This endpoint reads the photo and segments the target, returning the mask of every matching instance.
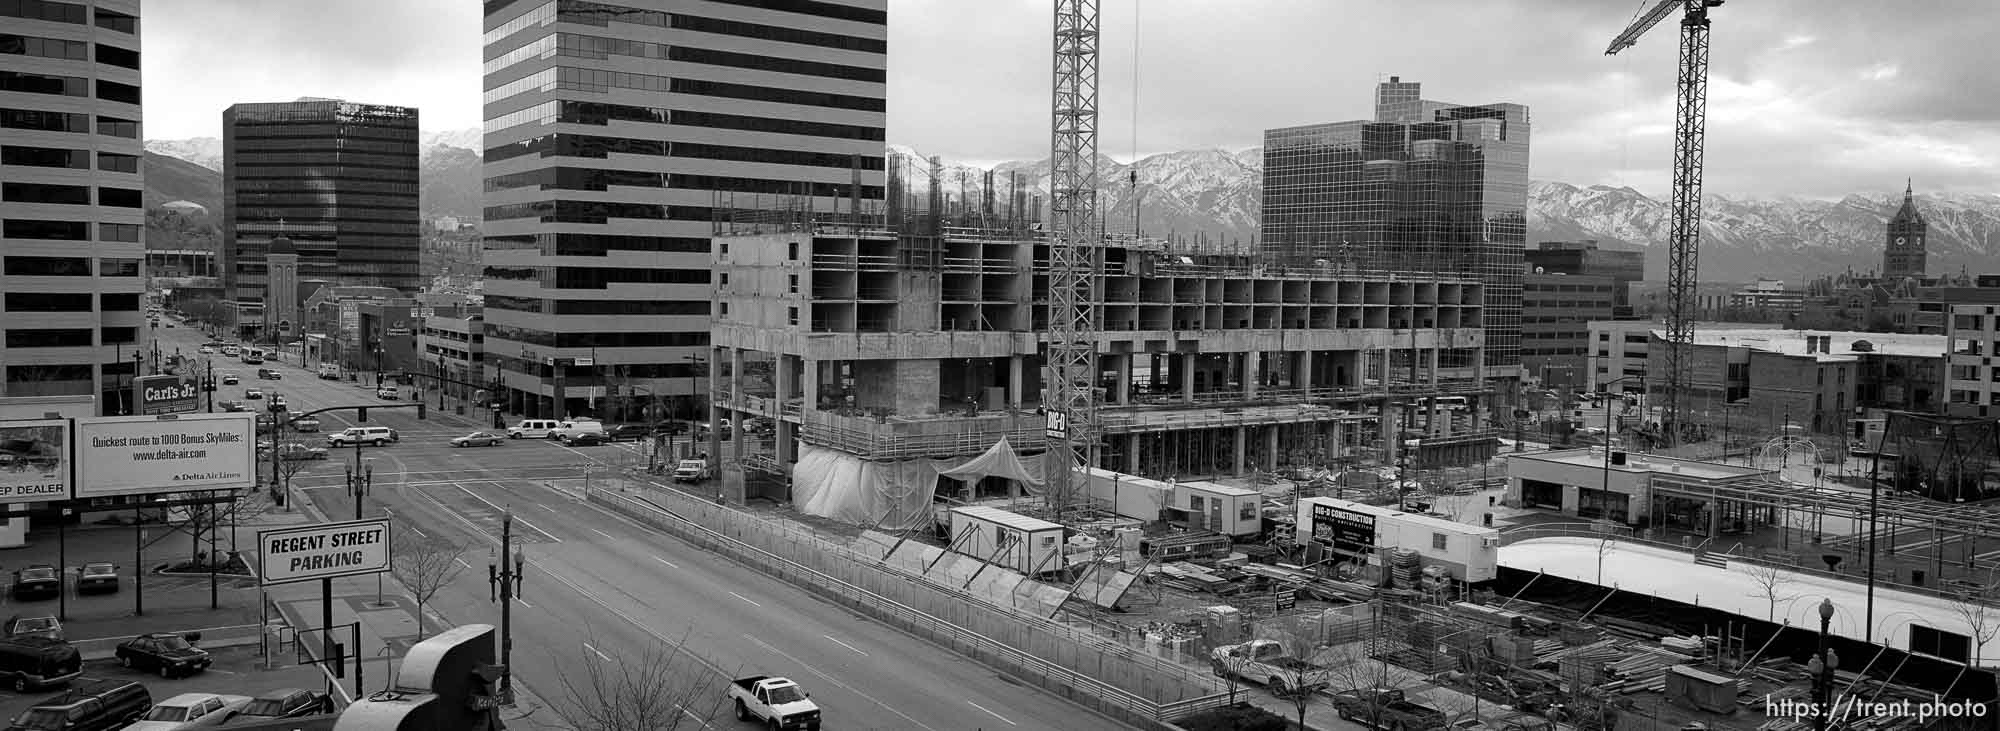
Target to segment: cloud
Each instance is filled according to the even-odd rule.
[[[1670,17],[1616,57],[1604,57],[1603,48],[1633,17],[1598,0],[1235,0],[1231,2],[1103,0],[1099,150],[1120,160],[1161,151],[1258,146],[1266,128],[1369,117],[1374,84],[1392,74],[1423,83],[1426,98],[1470,104],[1503,101],[1529,105],[1535,127],[1531,174],[1543,179],[1630,185],[1653,196],[1665,194],[1672,156],[1678,24]],[[1713,9],[1707,190],[1722,194],[1828,197],[1892,187],[1910,175],[1939,191],[2000,192],[2000,97],[1983,74],[2000,65],[2000,47],[1986,38],[2000,23],[2000,4],[1984,0],[1926,0],[1920,13],[1900,4],[1762,0]],[[479,124],[480,10],[470,2],[174,0],[171,11],[147,16],[148,136],[166,138],[218,134],[219,111],[231,102],[281,100],[310,95],[419,106],[427,129],[456,129]],[[889,140],[956,160],[1037,160],[1048,155],[1051,17],[1048,0],[886,0],[890,13]]]

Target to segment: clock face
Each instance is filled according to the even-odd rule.
[[[1895,245],[1905,245],[1907,241],[1905,237],[1898,237],[1894,239]]]

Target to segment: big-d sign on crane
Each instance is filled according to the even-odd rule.
[[[1710,45],[1708,9],[1722,5],[1724,0],[1661,0],[1612,41],[1605,54],[1610,56],[1634,45],[1638,39],[1676,9],[1682,10],[1681,41],[1678,65],[1674,163],[1668,263],[1668,314],[1662,431],[1670,446],[1681,441],[1687,407],[1696,284],[1705,137],[1706,95]]]

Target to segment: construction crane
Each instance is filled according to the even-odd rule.
[[[1048,500],[1057,522],[1074,496],[1075,469],[1094,465],[1097,434],[1097,374],[1095,286],[1097,249],[1102,231],[1097,213],[1099,21],[1098,0],[1056,0],[1054,13],[1049,320],[1049,338],[1046,351],[1047,376],[1043,403],[1050,449],[1059,459],[1051,459],[1047,484]]]
[[[1679,442],[1688,406],[1694,307],[1700,232],[1700,215],[1705,137],[1706,96],[1709,61],[1709,9],[1723,4],[1723,0],[1661,0],[1614,39],[1605,53],[1612,56],[1627,48],[1676,9],[1682,10],[1681,35],[1678,69],[1674,159],[1668,263],[1668,315],[1662,431],[1668,447]]]

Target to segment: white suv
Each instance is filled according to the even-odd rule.
[[[399,435],[395,430],[385,427],[352,427],[326,437],[328,446],[333,447],[351,446],[357,444],[371,444],[378,447],[385,446],[390,443],[399,441]]]

